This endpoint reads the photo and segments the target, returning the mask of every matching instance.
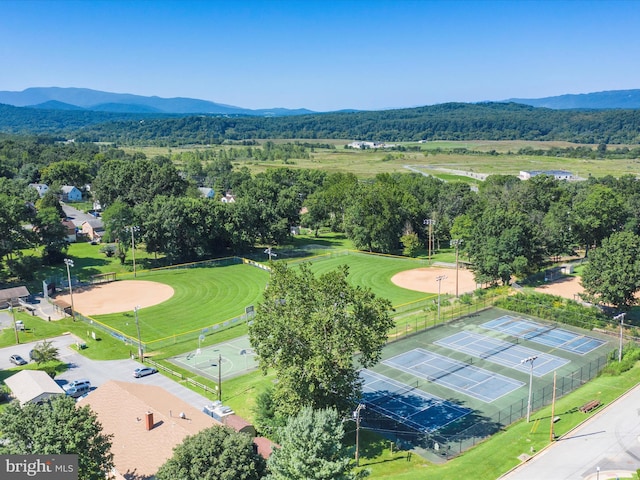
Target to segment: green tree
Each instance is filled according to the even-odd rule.
[[[422,247],[422,243],[418,236],[415,232],[411,232],[406,234],[402,236],[400,240],[403,245],[403,254],[412,257],[416,257],[418,253]]]
[[[571,222],[572,230],[579,240],[586,247],[585,256],[588,256],[590,246],[598,246],[604,238],[621,229],[627,217],[622,198],[620,194],[608,186],[595,184],[586,186],[576,195],[571,212]]]
[[[21,406],[19,402],[11,402],[0,415],[0,423],[2,430],[3,441],[0,445],[0,454],[78,454],[78,477],[84,480],[104,480],[113,467],[113,456],[111,452],[111,436],[102,433],[102,427],[95,414],[90,410],[89,406],[77,407],[74,399],[67,396],[58,396],[40,405],[28,403]]]
[[[175,448],[173,456],[162,465],[155,476],[156,480],[201,480],[205,479],[256,480],[263,478],[266,472],[266,462],[261,456],[255,453],[251,437],[246,434],[237,432],[227,427],[220,427],[216,426],[204,430],[195,435],[187,437],[183,442]]]
[[[50,207],[46,208],[41,208],[37,213],[34,223],[34,229],[39,243],[43,248],[42,259],[44,264],[52,265],[61,262],[68,247],[68,242],[66,238],[66,228],[62,223],[58,213],[55,208]]]
[[[367,476],[367,471],[354,472],[355,463],[350,450],[343,445],[344,428],[340,414],[334,409],[327,409],[315,410],[307,407],[302,409],[298,415],[290,418],[285,427],[281,429],[279,436],[280,447],[274,450],[268,461],[269,474],[265,479],[270,480],[353,480]]]
[[[90,166],[86,163],[77,161],[68,161],[66,160],[52,163],[41,170],[41,176],[42,182],[51,185],[55,184],[60,186],[65,185],[75,186],[81,188],[86,184],[90,182],[92,178]]]
[[[393,320],[390,315],[391,305],[389,300],[378,298],[368,290],[351,286],[347,281],[348,269],[346,265],[317,277],[313,273],[307,263],[293,270],[285,264],[276,263],[272,267],[272,273],[261,304],[257,307],[257,315],[249,330],[251,344],[258,354],[259,364],[262,370],[275,369],[278,381],[274,388],[275,410],[281,415],[292,415],[305,406],[316,408],[334,407],[343,413],[349,410],[354,399],[361,397],[361,381],[358,374],[359,367],[369,367],[378,362]],[[359,352],[358,365],[354,363],[353,356]]]
[[[53,345],[51,341],[45,340],[36,344],[31,351],[30,356],[38,365],[52,361],[58,360],[59,352],[57,348]]]
[[[638,303],[635,294],[640,288],[640,237],[630,232],[619,232],[612,234],[609,238],[604,240],[599,248],[593,250],[583,272],[582,283],[585,289],[587,299],[596,303],[613,305],[624,310],[628,310],[632,306]]]

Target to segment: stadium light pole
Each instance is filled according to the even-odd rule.
[[[359,465],[359,440],[360,418],[360,414],[361,410],[366,408],[365,404],[359,403],[354,413],[354,417],[356,422],[356,442],[355,459],[356,467],[360,466]]]
[[[70,271],[70,267],[74,267],[74,263],[73,260],[66,258],[65,257],[64,262],[66,266],[68,277],[68,283],[70,295],[71,307],[71,312],[73,321],[75,321],[76,320],[74,307],[73,294],[71,280]]]
[[[135,250],[135,232],[141,231],[139,226],[128,226],[126,227],[125,227],[128,232],[129,230],[131,234],[132,252],[133,267],[134,279],[136,276],[136,271]]]
[[[428,227],[428,258],[429,264],[431,261],[431,256],[432,234],[432,225],[435,224],[435,220],[431,219],[424,219],[423,221],[423,225],[427,225]]]
[[[614,320],[619,321],[620,326],[619,341],[619,345],[618,360],[620,363],[622,359],[623,341],[623,332],[624,320],[626,313],[620,313],[620,314],[614,317],[613,316]]]
[[[8,308],[11,313],[12,313],[15,336],[16,344],[19,344],[19,336],[18,332],[16,319],[15,310],[11,304]]]
[[[450,241],[450,245],[454,247],[455,247],[455,254],[456,276],[456,297],[457,299],[459,295],[458,282],[458,272],[459,262],[458,264],[459,246],[463,240],[461,239],[451,239]]]
[[[144,359],[142,349],[141,337],[139,323],[138,314],[139,306],[135,306],[134,309],[135,323],[136,323],[138,342],[138,359],[144,363]]]
[[[530,363],[530,370],[529,389],[527,409],[527,423],[531,422],[530,421],[531,408],[532,392],[533,369],[533,365],[534,361],[539,357],[536,356],[531,356],[520,361],[520,363],[523,364]]]
[[[438,282],[438,293],[437,308],[437,312],[438,324],[440,321],[440,300],[441,284],[442,280],[446,279],[448,277],[445,275],[438,275],[435,280]]]

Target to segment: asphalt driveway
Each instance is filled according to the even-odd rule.
[[[70,368],[55,378],[56,382],[62,386],[73,380],[82,379],[88,379],[94,387],[98,387],[110,380],[116,380],[137,383],[141,383],[159,386],[196,408],[200,410],[214,399],[196,393],[171,378],[166,376],[162,373],[151,375],[141,378],[133,378],[133,371],[141,366],[140,362],[131,359],[102,361],[90,359],[82,355],[70,347],[80,340],[70,334],[49,339],[59,350],[60,360],[69,364]],[[20,354],[25,360],[29,360],[29,352],[37,342],[33,342],[0,349],[0,369],[6,369],[16,367],[10,363],[9,358],[12,354]]]

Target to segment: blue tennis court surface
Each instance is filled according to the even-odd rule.
[[[382,363],[415,376],[489,403],[521,387],[524,383],[508,377],[440,355],[430,352],[421,348],[416,348],[412,350],[383,361]]]
[[[469,414],[473,410],[459,406],[411,386],[398,382],[390,378],[367,369],[362,369],[359,376],[364,380],[362,401],[372,410],[394,419],[419,431],[430,433],[442,428],[452,422]]]
[[[531,357],[537,357],[533,364],[533,375],[540,377],[567,364],[569,360],[495,338],[466,331],[462,331],[434,342],[435,344],[470,355],[497,364],[529,373],[532,365],[522,363],[522,360]]]
[[[515,318],[507,315],[482,324],[483,328],[501,332],[543,345],[561,349],[575,354],[584,355],[596,349],[606,342],[592,337],[586,336],[563,329],[541,324],[528,319]]]

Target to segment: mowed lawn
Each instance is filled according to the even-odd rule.
[[[139,309],[138,314],[142,342],[148,342],[223,323],[245,313],[245,307],[258,304],[261,300],[264,289],[268,281],[269,273],[261,269],[247,265],[237,265],[166,270],[138,275],[138,279],[158,282],[170,285],[175,290],[172,298],[158,305]],[[137,338],[134,312],[119,313],[93,316],[95,320],[108,325],[133,338]]]
[[[224,323],[243,314],[246,306],[259,304],[270,273],[255,267],[241,264],[226,266],[165,270],[138,274],[138,279],[164,283],[174,288],[174,294],[172,298],[158,305],[139,309],[138,316],[142,342],[150,342]],[[390,300],[393,307],[429,298],[434,295],[400,288],[390,281],[397,272],[425,266],[416,260],[355,253],[333,257],[320,257],[310,260],[314,273],[321,274],[333,270],[344,264],[349,265],[349,283],[369,289],[377,296]],[[133,338],[137,338],[134,312],[127,312],[92,316],[97,321],[103,323]]]
[[[321,256],[308,260],[312,265],[312,270],[316,275],[325,273],[345,264],[349,266],[349,275],[348,279],[351,284],[369,289],[377,296],[388,299],[394,307],[408,303],[433,297],[433,294],[404,289],[394,284],[390,279],[396,274],[402,271],[418,268],[425,268],[425,264],[413,259],[366,254],[353,252],[347,255],[333,256]]]

